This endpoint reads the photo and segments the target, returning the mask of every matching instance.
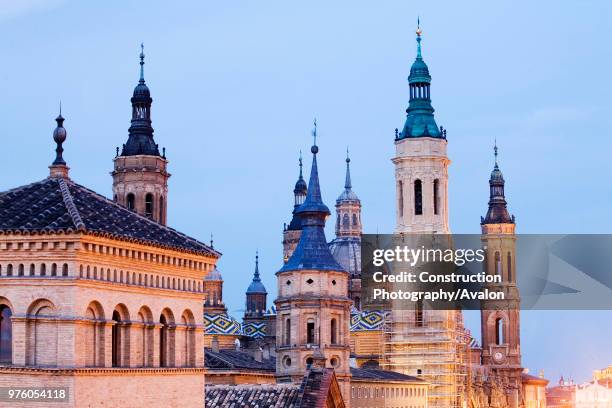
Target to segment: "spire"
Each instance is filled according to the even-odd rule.
[[[67,134],[66,130],[63,126],[64,118],[61,112],[61,103],[60,101],[59,114],[56,119],[57,125],[53,133],[53,138],[56,144],[56,157],[51,166],[49,166],[50,170],[50,177],[57,177],[68,178],[68,171],[69,169],[63,157],[63,144],[66,140]]]
[[[444,138],[444,133],[437,125],[433,114],[434,110],[431,104],[430,92],[431,78],[427,64],[424,61],[422,55],[422,30],[420,26],[420,18],[418,18],[416,31],[417,53],[416,58],[411,67],[408,79],[410,91],[409,107],[406,111],[407,115],[406,121],[402,131],[394,136],[397,141],[406,138],[426,137]]]
[[[353,187],[351,186],[350,167],[350,160],[348,146],[346,152],[347,153],[346,162],[346,168],[345,189],[349,190]]]
[[[493,148],[494,152],[494,167],[489,180],[490,190],[490,196],[487,213],[485,217],[481,219],[481,224],[501,224],[514,223],[515,221],[514,216],[511,217],[507,209],[507,203],[505,197],[505,181],[502,173],[499,168],[498,161],[498,147],[496,141]]]
[[[265,287],[261,281],[259,270],[259,258],[257,250],[255,260],[255,269],[252,281],[247,290],[246,294],[267,294]]]
[[[141,42],[140,63],[140,74],[138,83],[134,89],[132,99],[131,97],[132,111],[131,125],[129,129],[129,136],[127,141],[123,146],[120,156],[149,155],[161,157],[158,147],[153,138],[154,131],[151,125],[151,110],[152,100],[148,86],[145,84],[144,73],[144,60],[145,56],[144,51],[144,46]]]
[[[346,151],[347,155],[345,160],[346,164],[346,172],[344,190],[341,195],[336,200],[337,205],[344,201],[359,201],[359,199],[356,195],[352,190],[352,185],[350,173],[350,164],[351,160],[349,156],[349,151],[348,146]]]
[[[293,216],[287,230],[301,230],[301,224],[300,217],[296,215],[296,211],[299,207],[304,201],[306,197],[308,188],[306,183],[303,177],[303,172],[302,153],[300,149],[299,162],[299,176],[293,191],[294,195],[294,208],[292,212]]]
[[[145,83],[144,76],[144,60],[145,56],[144,51],[144,45],[145,44],[141,43],[140,63],[140,78],[139,82],[140,84],[144,84]]]
[[[417,36],[417,59],[421,59],[422,61],[421,44],[421,37],[422,31],[420,27],[420,17],[418,17],[417,20],[417,28],[416,32]]]
[[[325,221],[330,212],[328,208],[323,202],[319,182],[317,162],[317,154],[319,149],[316,143],[317,129],[315,120],[312,134],[314,143],[311,149],[313,157],[307,195],[303,204],[295,210],[295,214],[301,218],[302,231],[298,245],[287,263],[281,268],[280,272],[296,270],[326,270],[343,271],[342,267],[334,259],[328,247],[324,231]]]

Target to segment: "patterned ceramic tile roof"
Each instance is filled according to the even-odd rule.
[[[214,314],[204,313],[204,319],[205,333],[208,334],[233,335],[241,335],[242,331],[241,324],[236,320],[232,317],[224,313]]]
[[[203,243],[184,234],[139,215],[88,189],[68,179],[58,178],[47,178],[47,179],[0,193],[0,233],[20,233],[24,234],[41,233],[65,233],[80,232],[162,246],[168,248],[220,257],[219,253]]]
[[[264,359],[260,362],[255,360],[255,358],[247,352],[227,349],[223,349],[218,351],[213,351],[210,349],[205,349],[205,364],[208,369],[213,370],[240,370],[244,369],[254,371],[275,372],[276,366],[275,358]]]
[[[246,322],[248,323],[243,323],[242,327],[242,331],[244,335],[251,337],[256,339],[265,337],[266,333],[266,322]]]
[[[384,321],[384,312],[380,311],[359,311],[355,309],[351,311],[351,321],[350,328],[351,332],[362,331],[380,330]]]

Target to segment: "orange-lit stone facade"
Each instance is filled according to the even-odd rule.
[[[0,235],[0,305],[10,308],[12,327],[12,361],[0,364],[0,386],[69,387],[69,402],[52,404],[59,407],[111,406],[115,407],[204,407],[204,374],[202,305],[204,298],[203,278],[215,265],[217,257],[82,233],[37,235]],[[14,406],[0,401],[0,406]]]

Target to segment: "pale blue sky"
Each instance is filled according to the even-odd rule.
[[[510,207],[521,233],[612,233],[609,149],[611,145],[609,126],[612,62],[610,51],[612,4],[608,1],[450,1],[446,2],[284,1],[185,2],[164,8],[164,2],[113,1],[101,3],[52,0],[0,1],[0,83],[3,161],[2,190],[46,177],[53,154],[52,133],[59,98],[63,103],[68,135],[64,153],[76,181],[110,197],[112,160],[116,146],[126,141],[130,115],[129,99],[138,77],[139,42],[144,41],[146,57],[145,75],[154,99],[153,122],[157,143],[167,147],[170,169],[169,224],[206,242],[213,231],[216,246],[224,255],[219,264],[225,280],[225,300],[234,316],[242,313],[245,290],[252,276],[254,252],[259,248],[263,278],[272,302],[276,289],[274,273],[281,267],[281,225],[289,221],[299,150],[309,151],[312,116],[319,118],[320,170],[324,199],[330,208],[343,188],[345,146],[351,149],[354,191],[362,198],[365,232],[391,232],[394,225],[393,130],[403,125],[408,96],[406,77],[415,55],[414,28],[420,14],[423,30],[423,54],[433,78],[432,97],[438,123],[448,129],[450,168],[450,205],[452,230],[459,233],[479,233],[479,218],[486,210],[493,139],[497,137]],[[612,312],[531,312],[522,314],[523,364],[534,372],[542,369],[555,382],[560,374],[588,380],[592,370],[612,364]],[[469,314],[467,321],[478,332],[478,318]]]

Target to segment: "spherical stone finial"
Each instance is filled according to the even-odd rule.
[[[422,30],[419,26],[416,30],[417,37],[418,36],[420,37],[422,33]]]
[[[311,153],[316,154],[318,153],[319,149],[317,145],[313,145],[311,148]]]

